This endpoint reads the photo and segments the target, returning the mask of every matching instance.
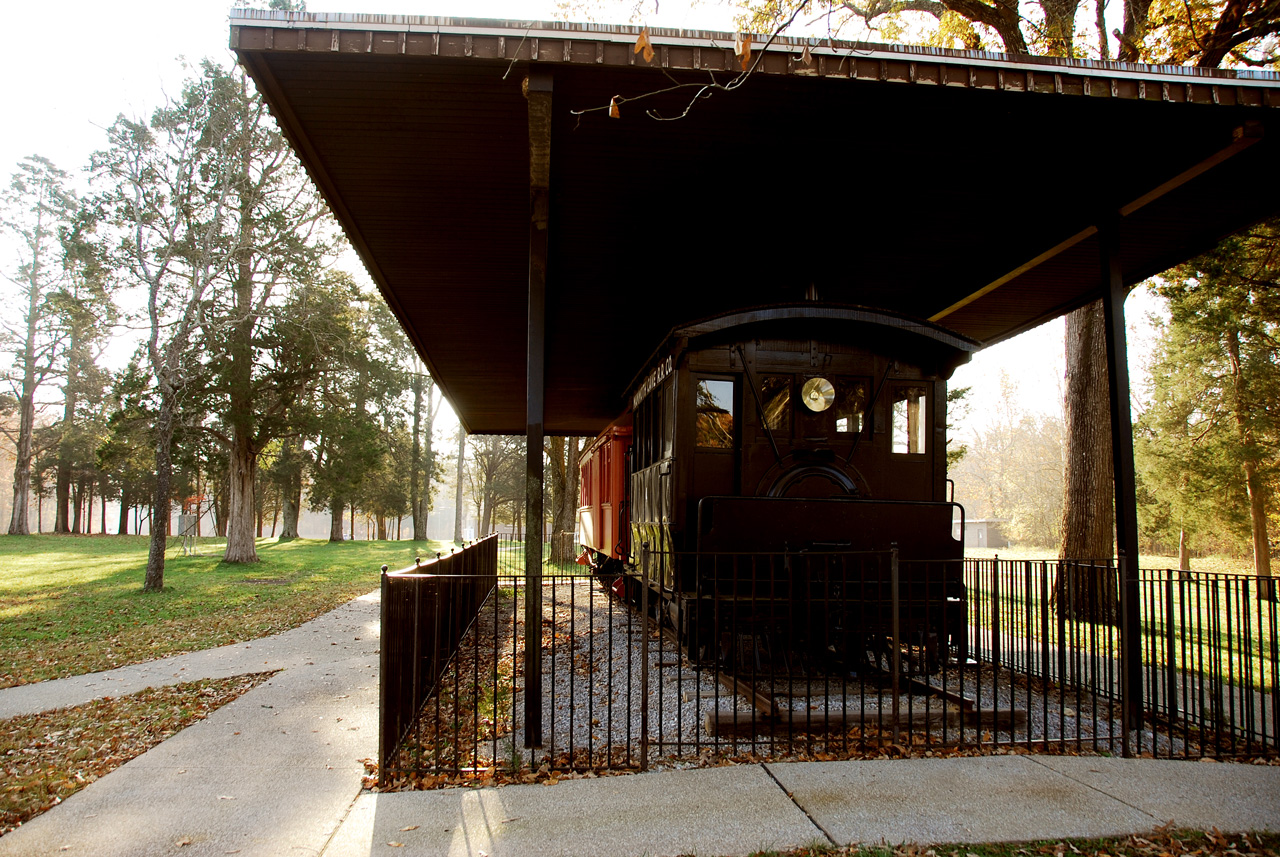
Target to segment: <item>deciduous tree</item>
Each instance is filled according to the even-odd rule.
[[[151,538],[144,589],[152,592],[163,588],[164,557],[171,509],[174,431],[184,397],[202,385],[208,371],[203,354],[193,347],[214,283],[227,277],[239,254],[235,233],[227,231],[228,208],[236,203],[235,184],[242,167],[235,138],[242,130],[218,92],[218,73],[207,65],[202,74],[186,83],[180,96],[168,102],[145,121],[120,116],[108,131],[108,147],[95,155],[91,164],[100,189],[101,219],[117,229],[113,251],[115,267],[143,289],[148,331],[146,346],[147,367],[156,386],[155,441],[155,489],[152,502]]]

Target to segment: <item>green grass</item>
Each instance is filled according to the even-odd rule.
[[[1176,557],[1145,555],[1140,558],[1142,571],[1139,588],[1142,622],[1144,661],[1165,665],[1172,650],[1174,661],[1183,669],[1218,674],[1227,680],[1244,684],[1248,673],[1254,689],[1264,692],[1271,690],[1273,637],[1280,618],[1280,606],[1258,598],[1258,587],[1246,579],[1254,573],[1250,558],[1208,557],[1192,559],[1192,580],[1184,581],[1166,571],[1177,567]],[[1068,619],[1059,629],[1056,613],[1043,601],[1038,565],[1032,565],[1032,589],[1027,591],[1023,560],[1056,562],[1053,549],[1017,547],[966,549],[967,559],[1001,559],[1015,564],[1000,571],[1001,631],[1014,641],[1042,639],[1041,617],[1048,612],[1051,641],[1072,640],[1088,645],[1103,656],[1119,657],[1119,635],[1117,630]],[[970,597],[992,597],[990,572],[982,574],[977,590],[970,588]],[[977,624],[990,628],[990,619],[984,612]],[[1245,613],[1250,623],[1250,634],[1243,635]],[[1176,640],[1170,650],[1168,636],[1172,632]],[[1247,583],[1249,598],[1243,598]],[[1244,639],[1248,648],[1240,651]]]
[[[1019,545],[1005,548],[987,548],[965,547],[965,558],[991,559],[996,556],[1004,560],[1056,560],[1058,556],[1058,546],[1046,547],[1023,546]],[[1190,562],[1191,570],[1198,573],[1253,575],[1253,565],[1251,557],[1235,557],[1220,555],[1193,557]],[[1142,569],[1177,569],[1178,557],[1159,554],[1140,554],[1139,563]]]
[[[164,592],[142,593],[148,539],[144,536],[0,536],[0,687],[81,674],[251,639],[295,627],[357,596],[378,589],[381,565],[396,569],[411,565],[416,554],[425,558],[453,546],[447,542],[371,541],[342,542],[258,540],[259,564],[221,563],[222,542],[202,539],[200,556],[180,556],[179,540],[171,540],[166,562]]]

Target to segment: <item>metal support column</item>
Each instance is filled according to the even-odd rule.
[[[1100,225],[1099,238],[1108,369],[1110,416],[1112,439],[1117,544],[1120,558],[1121,680],[1126,746],[1129,731],[1140,725],[1143,707],[1141,632],[1139,602],[1139,563],[1135,473],[1124,307],[1127,290],[1123,281],[1118,252],[1117,223]]]
[[[542,632],[542,586],[544,506],[543,459],[545,392],[545,297],[548,249],[552,75],[549,70],[534,69],[523,82],[528,108],[530,171],[530,206],[528,308],[525,554],[525,629],[524,684],[525,716],[524,747],[535,748],[543,746]]]

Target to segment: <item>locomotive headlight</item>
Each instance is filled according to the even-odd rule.
[[[835,400],[835,386],[828,380],[821,377],[816,377],[808,380],[803,384],[800,397],[805,407],[814,412],[822,412],[831,407]]]

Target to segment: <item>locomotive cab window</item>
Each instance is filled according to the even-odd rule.
[[[835,432],[840,433],[849,433],[856,434],[862,431],[864,420],[864,416],[868,401],[868,382],[864,379],[839,379],[836,390],[835,411]]]
[[[925,426],[927,415],[925,386],[904,386],[896,388],[892,408],[891,433],[891,451],[900,454],[921,454],[925,452]]]
[[[771,431],[785,434],[789,433],[791,410],[791,379],[787,376],[772,376],[766,375],[761,378],[760,384],[765,426]]]
[[[706,449],[732,449],[734,444],[734,383],[728,380],[699,379],[696,388],[696,446]]]

